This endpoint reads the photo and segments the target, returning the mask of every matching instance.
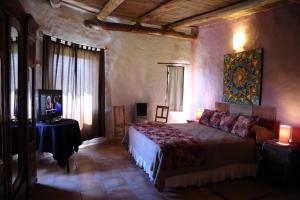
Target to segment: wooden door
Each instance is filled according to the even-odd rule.
[[[0,88],[0,200],[13,200],[17,199],[24,200],[29,198],[29,193],[30,185],[34,184],[36,179],[36,162],[32,162],[35,158],[35,122],[34,105],[35,75],[34,71],[35,53],[35,42],[36,24],[29,15],[25,15],[25,11],[17,0],[2,0],[0,3],[0,77],[1,81]],[[17,165],[13,164],[15,155],[17,155]],[[16,65],[12,67],[13,61],[16,61]],[[13,78],[17,81],[15,83],[11,82]],[[13,138],[15,132],[18,139]],[[18,147],[15,153],[14,145]],[[13,85],[18,87],[12,89]],[[12,101],[13,97],[17,101]],[[14,165],[17,169],[13,170]],[[15,58],[12,54],[16,54]],[[13,35],[14,32],[18,34]],[[15,104],[18,106],[13,106]]]
[[[25,27],[26,46],[27,48],[25,61],[28,73],[28,113],[28,123],[29,127],[27,141],[28,139],[27,147],[28,155],[28,161],[27,165],[28,169],[27,171],[28,187],[28,192],[30,196],[33,191],[33,187],[37,180],[37,173],[36,148],[36,134],[35,130],[36,125],[35,102],[35,69],[37,65],[36,62],[36,33],[38,26],[32,17],[28,13],[26,16],[25,23],[26,29]]]
[[[1,8],[0,11],[0,77],[1,81],[0,90],[0,149],[1,147],[0,154],[1,158],[0,158],[2,165],[0,170],[2,170],[2,174],[0,174],[0,195],[1,199],[9,199],[11,192],[11,170],[9,142],[9,126],[10,122],[9,115],[9,98],[8,87],[9,73],[8,69],[9,63],[9,55],[7,50],[9,47],[9,30],[8,15],[5,14]]]

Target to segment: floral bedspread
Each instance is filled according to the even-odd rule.
[[[151,122],[146,123],[140,123],[132,124],[133,127],[138,131],[160,146],[162,154],[162,169],[166,170],[171,169],[180,169],[188,167],[196,167],[202,165],[206,158],[206,156],[204,153],[204,148],[200,141],[196,139],[190,134],[184,133],[177,129],[166,124]]]

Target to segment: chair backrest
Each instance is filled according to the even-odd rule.
[[[120,136],[125,135],[125,127],[126,123],[125,116],[125,105],[120,105],[122,106],[113,106],[114,125],[114,130],[115,136]]]
[[[155,122],[163,122],[167,123],[168,119],[169,107],[167,106],[162,106],[158,105],[156,109]]]

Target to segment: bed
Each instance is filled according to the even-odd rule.
[[[169,187],[173,187],[197,185],[198,186],[208,183],[212,183],[220,181],[248,176],[256,176],[257,172],[257,162],[258,158],[256,141],[254,137],[242,138],[233,134],[222,131],[218,129],[202,125],[198,123],[174,124],[151,123],[135,124],[131,125],[123,141],[129,153],[131,154],[137,165],[144,169],[153,184],[160,190]],[[275,131],[276,111],[272,108],[257,106],[253,106],[244,108],[233,106],[229,104],[216,102],[216,110],[220,111],[233,112],[235,108],[240,112],[250,112],[261,118],[260,124],[270,130]]]

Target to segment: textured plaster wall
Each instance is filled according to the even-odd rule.
[[[154,120],[154,110],[157,104],[164,104],[166,91],[166,76],[167,78],[166,66],[156,64],[159,62],[190,62],[191,50],[191,42],[183,40],[157,36],[153,36],[129,33],[114,32],[93,30],[86,28],[83,24],[84,19],[88,19],[92,17],[90,14],[65,7],[54,9],[50,7],[46,0],[20,0],[26,10],[33,16],[40,26],[40,29],[43,33],[69,41],[81,44],[97,47],[107,47],[106,56],[106,124],[108,137],[112,136],[111,106],[126,104],[128,122],[132,120],[133,113],[132,113],[135,102],[148,102],[150,107],[149,119]],[[184,112],[180,113],[171,113],[169,122],[177,122],[190,118],[191,94],[191,67],[187,67],[185,71],[185,89]],[[38,83],[41,83],[41,76],[38,76]]]
[[[223,66],[224,54],[233,53],[232,42],[233,32],[243,29],[246,33],[246,39],[245,50],[256,48],[264,47],[264,62],[263,73],[262,96],[262,105],[267,106],[276,106],[278,119],[284,123],[296,126],[300,126],[300,39],[300,4],[287,4],[283,5],[261,13],[229,21],[199,27],[199,32],[198,39],[194,41],[192,46],[193,58],[193,110],[200,108],[214,108],[215,101],[221,101],[223,92]]]

